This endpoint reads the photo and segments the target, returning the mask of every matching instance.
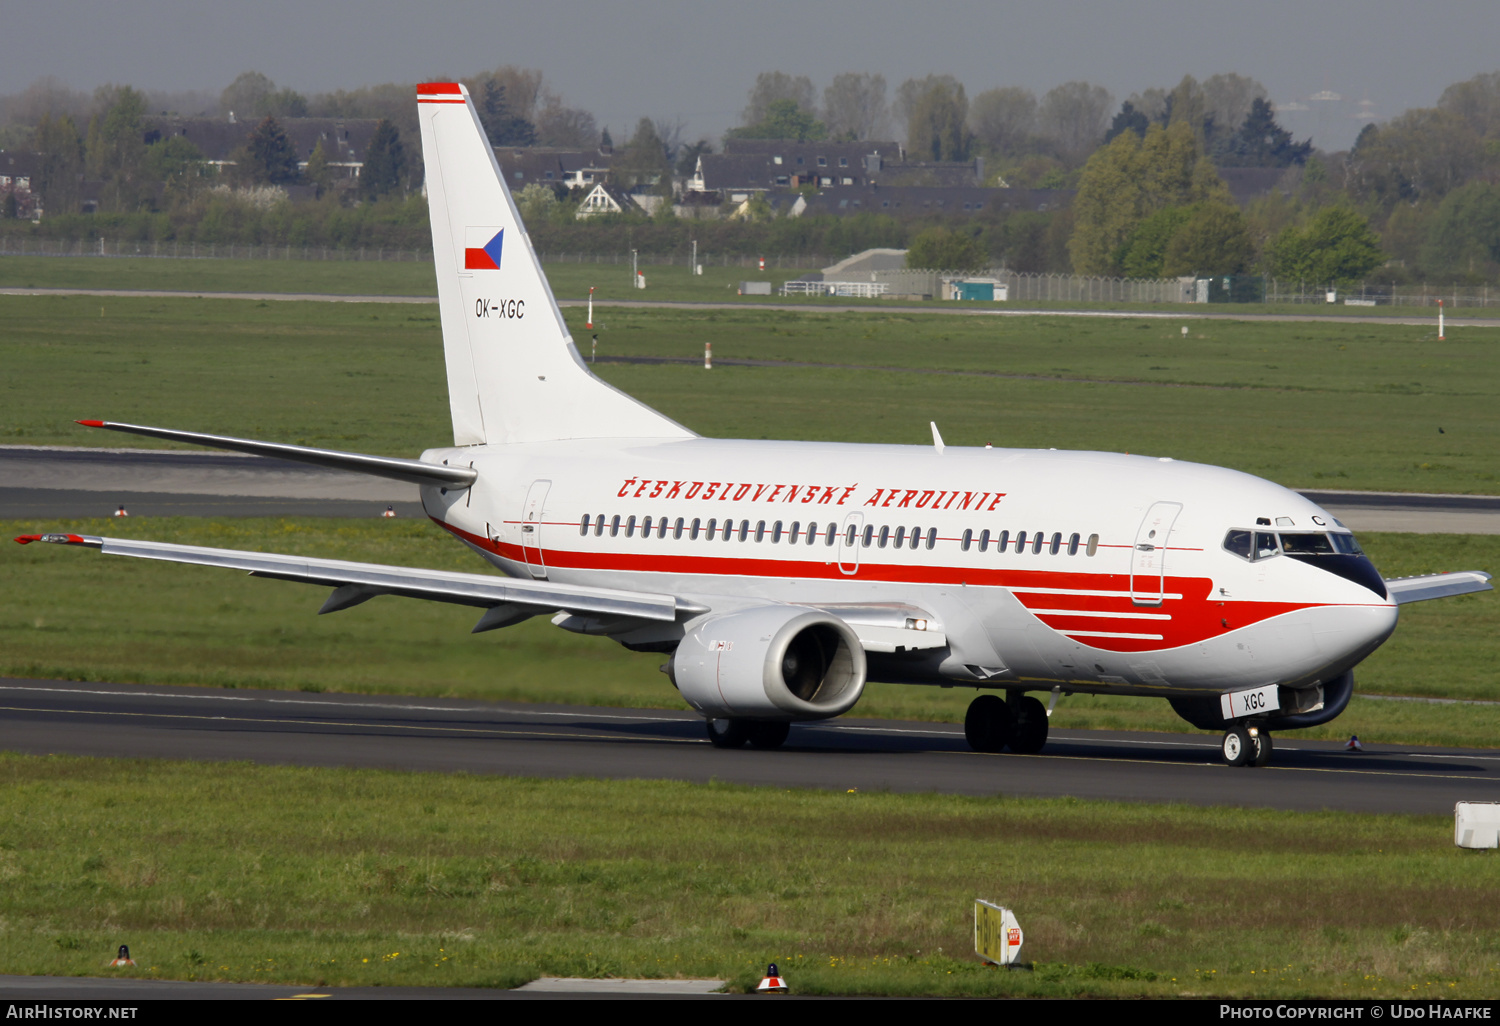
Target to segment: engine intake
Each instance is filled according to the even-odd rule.
[[[689,629],[667,666],[673,682],[688,703],[709,718],[746,718],[768,720],[805,720],[829,718],[847,712],[860,698],[866,679],[866,658],[855,631],[840,619],[820,610],[795,606],[765,606],[710,617]]]

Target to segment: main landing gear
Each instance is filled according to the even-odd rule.
[[[707,724],[707,734],[711,744],[716,748],[737,749],[748,743],[754,748],[766,750],[779,748],[788,737],[790,723],[782,721],[766,721],[742,719],[708,719]]]
[[[1269,763],[1273,748],[1272,736],[1262,728],[1238,722],[1225,733],[1222,743],[1222,749],[1225,762],[1230,766],[1247,766],[1263,767]]]
[[[972,749],[981,752],[999,752],[1007,748],[1014,753],[1032,754],[1041,750],[1047,740],[1048,720],[1046,707],[1035,697],[1014,693],[1008,701],[993,695],[981,695],[970,704],[965,720],[965,736]]]

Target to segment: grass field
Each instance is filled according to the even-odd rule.
[[[1129,450],[1232,466],[1296,487],[1492,493],[1500,489],[1495,453],[1500,450],[1500,351],[1483,333],[1436,342],[1419,329],[1393,325],[1202,323],[1184,338],[1171,322],[937,318],[881,313],[852,315],[614,309],[598,313],[601,355],[701,358],[704,341],[713,341],[717,357],[1015,375],[1007,377],[820,368],[597,364],[598,374],[705,435],[927,443],[927,421],[937,420],[949,444]],[[451,437],[435,308],[242,301],[1,297],[0,440],[33,444],[150,446],[154,442],[78,428],[73,419],[97,417],[408,456]],[[583,311],[573,310],[568,319],[587,350]]]
[[[0,287],[169,290],[178,291],[310,293],[314,294],[436,296],[433,264],[335,261],[2,256],[0,260]],[[690,275],[685,260],[675,265],[642,266],[648,282],[645,291],[632,288],[628,255],[616,263],[574,263],[563,259],[546,262],[544,269],[558,299],[585,299],[592,285],[599,303],[622,300],[738,302],[751,306],[791,301],[808,307],[853,305],[878,310],[891,300],[808,297],[742,297],[735,294],[738,281],[770,281],[773,289],[818,267],[765,270],[705,264],[702,276]],[[1341,304],[1252,304],[1204,307],[1180,304],[1028,300],[1009,305],[1028,309],[1137,311],[1227,314],[1232,313],[1330,317],[1432,317],[1435,329],[1436,310],[1411,307],[1348,307]],[[1452,317],[1500,319],[1500,307],[1450,309]],[[954,309],[990,309],[994,304],[973,302],[936,304]]]
[[[466,608],[386,597],[335,615],[314,616],[326,595],[323,589],[258,579],[220,570],[117,558],[47,546],[6,544],[0,559],[0,674],[11,676],[438,696],[687,709],[658,668],[663,656],[628,652],[611,642],[571,635],[538,618],[506,630],[470,635],[477,613]],[[132,519],[127,521],[0,522],[0,538],[51,529],[481,572],[484,564],[426,521]],[[1395,636],[1356,671],[1360,692],[1500,702],[1500,674],[1493,659],[1496,595],[1487,593],[1407,607]],[[1500,737],[1500,705],[1459,706],[1357,699],[1338,721],[1297,735],[1335,739],[1353,732],[1372,743],[1429,743],[1489,747]],[[1385,573],[1394,576],[1447,568],[1500,568],[1500,536],[1368,535],[1362,541]],[[1075,695],[1058,704],[1054,729],[1102,728],[1192,731],[1162,700]],[[856,709],[856,715],[959,722],[976,691],[872,684]]]
[[[722,978],[745,990],[774,959],[798,993],[1077,996],[1184,996],[1490,998],[1500,995],[1500,936],[1492,912],[1500,859],[1453,848],[1449,819],[875,793],[814,792],[654,782],[554,781],[387,772],[0,755],[0,963],[8,973],[101,975],[117,944],[128,943],[139,967],[117,975],[335,985],[513,986],[540,975]],[[981,896],[1015,908],[1025,933],[1026,972],[984,969],[972,953],[972,900]]]

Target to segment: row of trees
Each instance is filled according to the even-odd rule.
[[[320,195],[331,191],[336,181],[328,157],[320,140],[302,169],[299,156],[275,115],[265,115],[247,131],[244,142],[231,156],[235,166],[221,175],[204,163],[202,151],[184,136],[168,135],[148,144],[145,140],[146,102],[142,92],[123,86],[112,93],[106,106],[81,130],[69,114],[43,114],[31,138],[30,147],[41,157],[33,189],[41,198],[43,209],[55,215],[78,211],[83,181],[99,182],[99,208],[107,212],[169,209],[190,203],[199,191],[217,186],[285,185],[303,183],[314,186]],[[399,130],[388,120],[379,121],[364,158],[364,167],[354,195],[369,200],[410,189],[409,168]]]
[[[1348,153],[1320,153],[1279,126],[1263,85],[1246,76],[1226,74],[1135,93],[1117,107],[1107,89],[1085,82],[1068,82],[1040,96],[1019,88],[990,89],[971,97],[963,84],[947,74],[908,79],[891,91],[881,74],[840,73],[819,93],[808,77],[770,71],[756,77],[734,137],[872,139],[903,135],[913,156],[949,161],[981,155],[1011,185],[1078,189],[1072,210],[984,215],[954,229],[981,247],[989,262],[1003,261],[1019,269],[1139,275],[1260,271],[1309,277],[1354,275],[1364,267],[1395,278],[1487,281],[1500,276],[1500,73],[1479,76],[1446,89],[1437,105],[1368,126]],[[224,184],[282,184],[299,181],[280,120],[293,116],[377,117],[384,122],[366,158],[363,199],[408,195],[422,178],[411,86],[396,83],[305,98],[256,73],[245,73],[205,104],[245,122],[247,135],[233,180],[206,176],[200,153],[181,137],[145,144],[140,120],[162,100],[127,87],[107,87],[87,97],[45,80],[18,96],[0,98],[0,144],[43,154],[37,185],[50,212],[76,208],[80,180],[103,182],[103,211],[161,212],[200,209],[202,192]],[[504,67],[465,79],[495,145],[551,144],[587,148],[611,142],[590,113],[563,104],[536,71]],[[710,140],[686,141],[681,121],[643,118],[613,160],[618,183],[666,193],[672,174],[687,175]],[[1247,206],[1236,206],[1215,169],[1227,167],[1281,168],[1280,185]],[[324,188],[332,184],[325,156],[314,152],[300,180]],[[599,234],[599,250],[630,225],[566,228]],[[554,212],[561,232],[565,203]]]

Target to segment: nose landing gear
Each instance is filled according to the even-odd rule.
[[[1249,766],[1263,767],[1269,763],[1273,747],[1271,736],[1262,728],[1241,723],[1233,726],[1225,733],[1222,743],[1222,751],[1226,764],[1230,766]]]

